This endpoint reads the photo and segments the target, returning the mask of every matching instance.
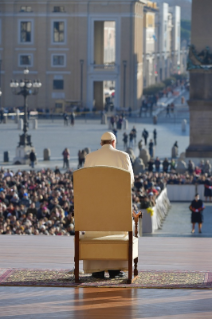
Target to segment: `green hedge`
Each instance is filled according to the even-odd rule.
[[[162,82],[163,83],[158,83],[156,84],[143,89],[143,94],[146,95],[152,95],[156,94],[165,88],[165,84]]]
[[[171,77],[166,79],[162,82],[164,83],[166,87],[170,86],[176,82],[176,78],[175,77]]]
[[[173,77],[177,80],[184,80],[188,78],[188,74],[186,73],[182,73],[184,74],[173,74],[172,77]]]

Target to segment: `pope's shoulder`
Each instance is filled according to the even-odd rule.
[[[123,151],[118,150],[113,148],[111,148],[106,150],[110,151],[117,153],[115,154],[122,156],[129,157],[129,154]],[[105,148],[104,150],[102,146],[101,148],[86,155],[86,158],[89,157],[87,158],[91,157],[96,156],[94,155],[101,153],[99,152],[105,151]]]

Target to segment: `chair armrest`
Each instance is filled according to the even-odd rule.
[[[135,224],[135,237],[139,238],[138,237],[138,222],[139,218],[142,218],[143,216],[143,214],[140,210],[136,215],[136,213],[134,210],[133,213],[132,213]]]

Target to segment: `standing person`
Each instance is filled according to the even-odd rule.
[[[166,117],[170,117],[170,105],[168,104],[166,108]]]
[[[78,152],[78,169],[82,167],[82,153],[81,155],[82,151],[80,149]]]
[[[128,136],[126,132],[123,134],[123,137],[124,147],[126,150],[128,143]]]
[[[0,123],[3,123],[4,117],[4,113],[2,107],[0,110]]]
[[[156,157],[155,162],[155,166],[156,172],[159,172],[160,170],[160,165],[161,163],[159,157]]]
[[[118,136],[117,135],[118,131],[115,127],[113,130],[113,134],[114,134],[116,138],[116,142],[118,145]]]
[[[134,125],[132,131],[134,135],[134,137],[133,138],[135,143],[136,143],[137,131]]]
[[[152,159],[153,155],[153,150],[154,144],[151,138],[149,145],[149,153]]]
[[[129,147],[133,146],[133,144],[134,134],[132,130],[129,134]]]
[[[36,160],[36,156],[34,150],[32,149],[29,155],[30,163],[31,167],[34,168],[34,164]]]
[[[192,229],[192,233],[196,232],[195,231],[195,224],[198,223],[199,233],[202,233],[202,229],[203,217],[202,213],[204,209],[205,208],[202,200],[200,200],[199,195],[200,194],[196,194],[195,197],[195,198],[191,203],[190,207],[189,207],[192,213],[191,216]]]
[[[205,179],[204,188],[204,193],[205,199],[207,202],[208,197],[211,202],[212,192],[212,184],[209,178],[207,177],[206,181]],[[205,174],[206,176],[208,175],[206,174]]]
[[[130,174],[131,178],[131,187],[134,182],[134,176],[132,167],[129,155],[127,153],[116,150],[116,138],[114,134],[110,132],[107,132],[102,135],[101,139],[101,143],[102,147],[98,150],[87,155],[86,158],[84,167],[91,167],[95,166],[104,165],[111,167],[115,167],[120,168],[127,170]],[[102,261],[94,260],[84,260],[83,265],[84,271],[87,273],[92,272],[92,276],[98,278],[104,278],[104,271],[108,271],[111,278],[119,277],[123,277],[123,273],[120,271],[127,267],[127,262],[107,260],[105,260],[103,264]],[[116,232],[101,232],[101,236],[106,236],[113,233],[116,234]],[[110,270],[111,268],[116,270]],[[87,231],[84,235],[86,236]],[[98,272],[95,270],[98,269]],[[92,232],[88,232],[91,233],[92,236]],[[125,232],[122,234],[126,234]]]
[[[147,140],[149,135],[148,131],[144,128],[144,129],[142,133],[142,138],[143,136],[145,143],[145,147],[147,144]]]
[[[170,164],[167,158],[165,158],[163,162],[163,170],[166,174],[168,171],[168,169]]]
[[[154,145],[157,145],[157,131],[155,128],[153,131],[153,135]]]
[[[68,124],[68,118],[69,120],[68,114],[64,113],[63,116],[64,121],[64,125],[67,126]]]
[[[75,121],[75,115],[73,111],[70,116],[70,122],[72,126],[74,125]]]
[[[111,116],[110,121],[112,129],[113,128],[114,128],[115,119],[114,116]]]
[[[69,148],[65,148],[62,154],[63,156],[63,168],[69,168],[69,165],[70,153],[68,149]]]

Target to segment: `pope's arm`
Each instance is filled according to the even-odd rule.
[[[134,182],[134,174],[130,158],[128,154],[126,154],[125,164],[123,168],[130,172],[131,178],[131,186],[133,186]]]

